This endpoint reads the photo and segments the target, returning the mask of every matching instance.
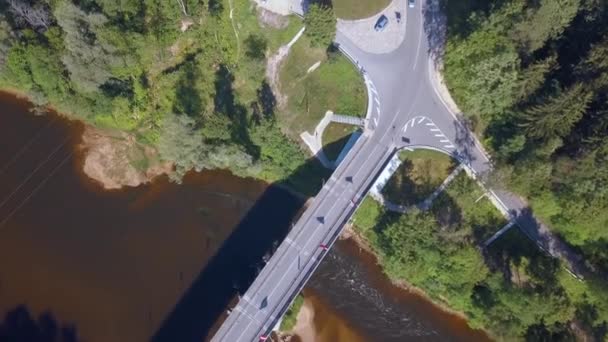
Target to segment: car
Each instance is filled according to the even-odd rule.
[[[414,8],[415,6],[415,0],[408,0],[408,4],[409,8]]]
[[[387,17],[385,15],[381,15],[378,19],[374,26],[375,31],[381,32],[380,31],[384,30],[387,25],[389,21]]]

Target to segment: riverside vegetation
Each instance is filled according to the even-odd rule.
[[[139,144],[156,148],[162,160],[172,162],[175,169],[170,178],[179,181],[188,170],[226,168],[241,176],[251,176],[269,181],[282,181],[296,190],[307,195],[314,194],[325,171],[317,162],[307,160],[307,155],[294,140],[284,135],[277,111],[286,110],[279,108],[272,88],[265,80],[266,57],[288,42],[303,25],[298,18],[280,18],[277,23],[264,23],[254,3],[248,0],[143,0],[28,0],[0,0],[0,88],[24,94],[39,108],[50,107],[103,129],[124,131],[135,137]],[[306,39],[315,43],[312,48],[324,52],[335,33],[335,18],[330,8],[314,4],[315,11],[304,20],[313,25]],[[340,78],[321,82],[339,84]],[[327,104],[335,100],[320,99]],[[148,163],[136,162],[139,167]]]
[[[355,215],[354,226],[369,242],[388,276],[398,282],[403,280],[423,290],[435,301],[465,314],[473,327],[483,328],[499,339],[540,341],[559,340],[607,340],[608,323],[608,157],[608,4],[594,0],[542,0],[533,2],[520,0],[466,0],[440,2],[447,16],[447,44],[444,53],[444,77],[451,92],[470,125],[480,136],[494,158],[497,171],[487,180],[514,190],[529,199],[534,213],[583,255],[592,272],[582,281],[575,279],[554,259],[543,253],[516,228],[485,249],[481,242],[507,223],[486,199],[475,199],[483,193],[476,184],[461,173],[427,212],[413,212],[403,216],[386,212],[368,197]]]

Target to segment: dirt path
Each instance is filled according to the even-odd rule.
[[[233,0],[229,0],[229,5],[230,9],[229,16],[231,20],[232,27],[235,35],[237,46],[237,54],[236,59],[238,60],[240,56],[240,39],[239,37],[237,28],[235,24],[233,13],[234,10],[233,5]]]
[[[281,94],[280,89],[279,75],[280,67],[282,62],[289,53],[290,49],[304,33],[305,27],[303,27],[292,39],[288,44],[282,46],[278,49],[277,53],[268,58],[266,72],[266,77],[277,99],[278,106],[282,108],[286,105],[287,101],[287,95]]]

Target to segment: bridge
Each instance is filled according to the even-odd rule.
[[[297,222],[211,340],[216,342],[257,341],[270,333],[296,296],[300,292],[359,205],[383,168],[398,149],[422,147],[435,149],[454,156],[467,166],[473,174],[482,175],[491,170],[491,163],[471,131],[462,123],[441,94],[440,84],[436,76],[436,65],[443,42],[441,28],[443,24],[436,1],[427,1],[407,10],[405,18],[406,32],[402,44],[390,53],[376,54],[365,52],[339,30],[336,35],[336,43],[345,54],[363,70],[369,95],[367,119],[364,132]],[[576,255],[533,218],[525,202],[508,192],[489,190],[494,198],[528,236],[553,255],[563,258],[576,275],[581,273]]]

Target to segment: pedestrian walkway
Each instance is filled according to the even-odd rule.
[[[347,124],[357,126],[364,127],[365,123],[365,120],[361,118],[353,116],[350,116],[338,114],[333,114],[331,118],[332,123],[333,122]]]
[[[313,134],[305,131],[300,134],[300,137],[309,148],[314,156],[319,160],[324,167],[331,169],[335,169],[348,150],[360,135],[360,133],[355,134],[356,132],[351,135],[351,137],[345,145],[336,161],[332,162],[328,159],[323,150],[323,144],[322,139],[323,133],[327,126],[332,122],[347,124],[363,127],[366,124],[364,119],[353,116],[335,114],[331,111],[327,111],[325,115],[317,125],[314,130]]]

